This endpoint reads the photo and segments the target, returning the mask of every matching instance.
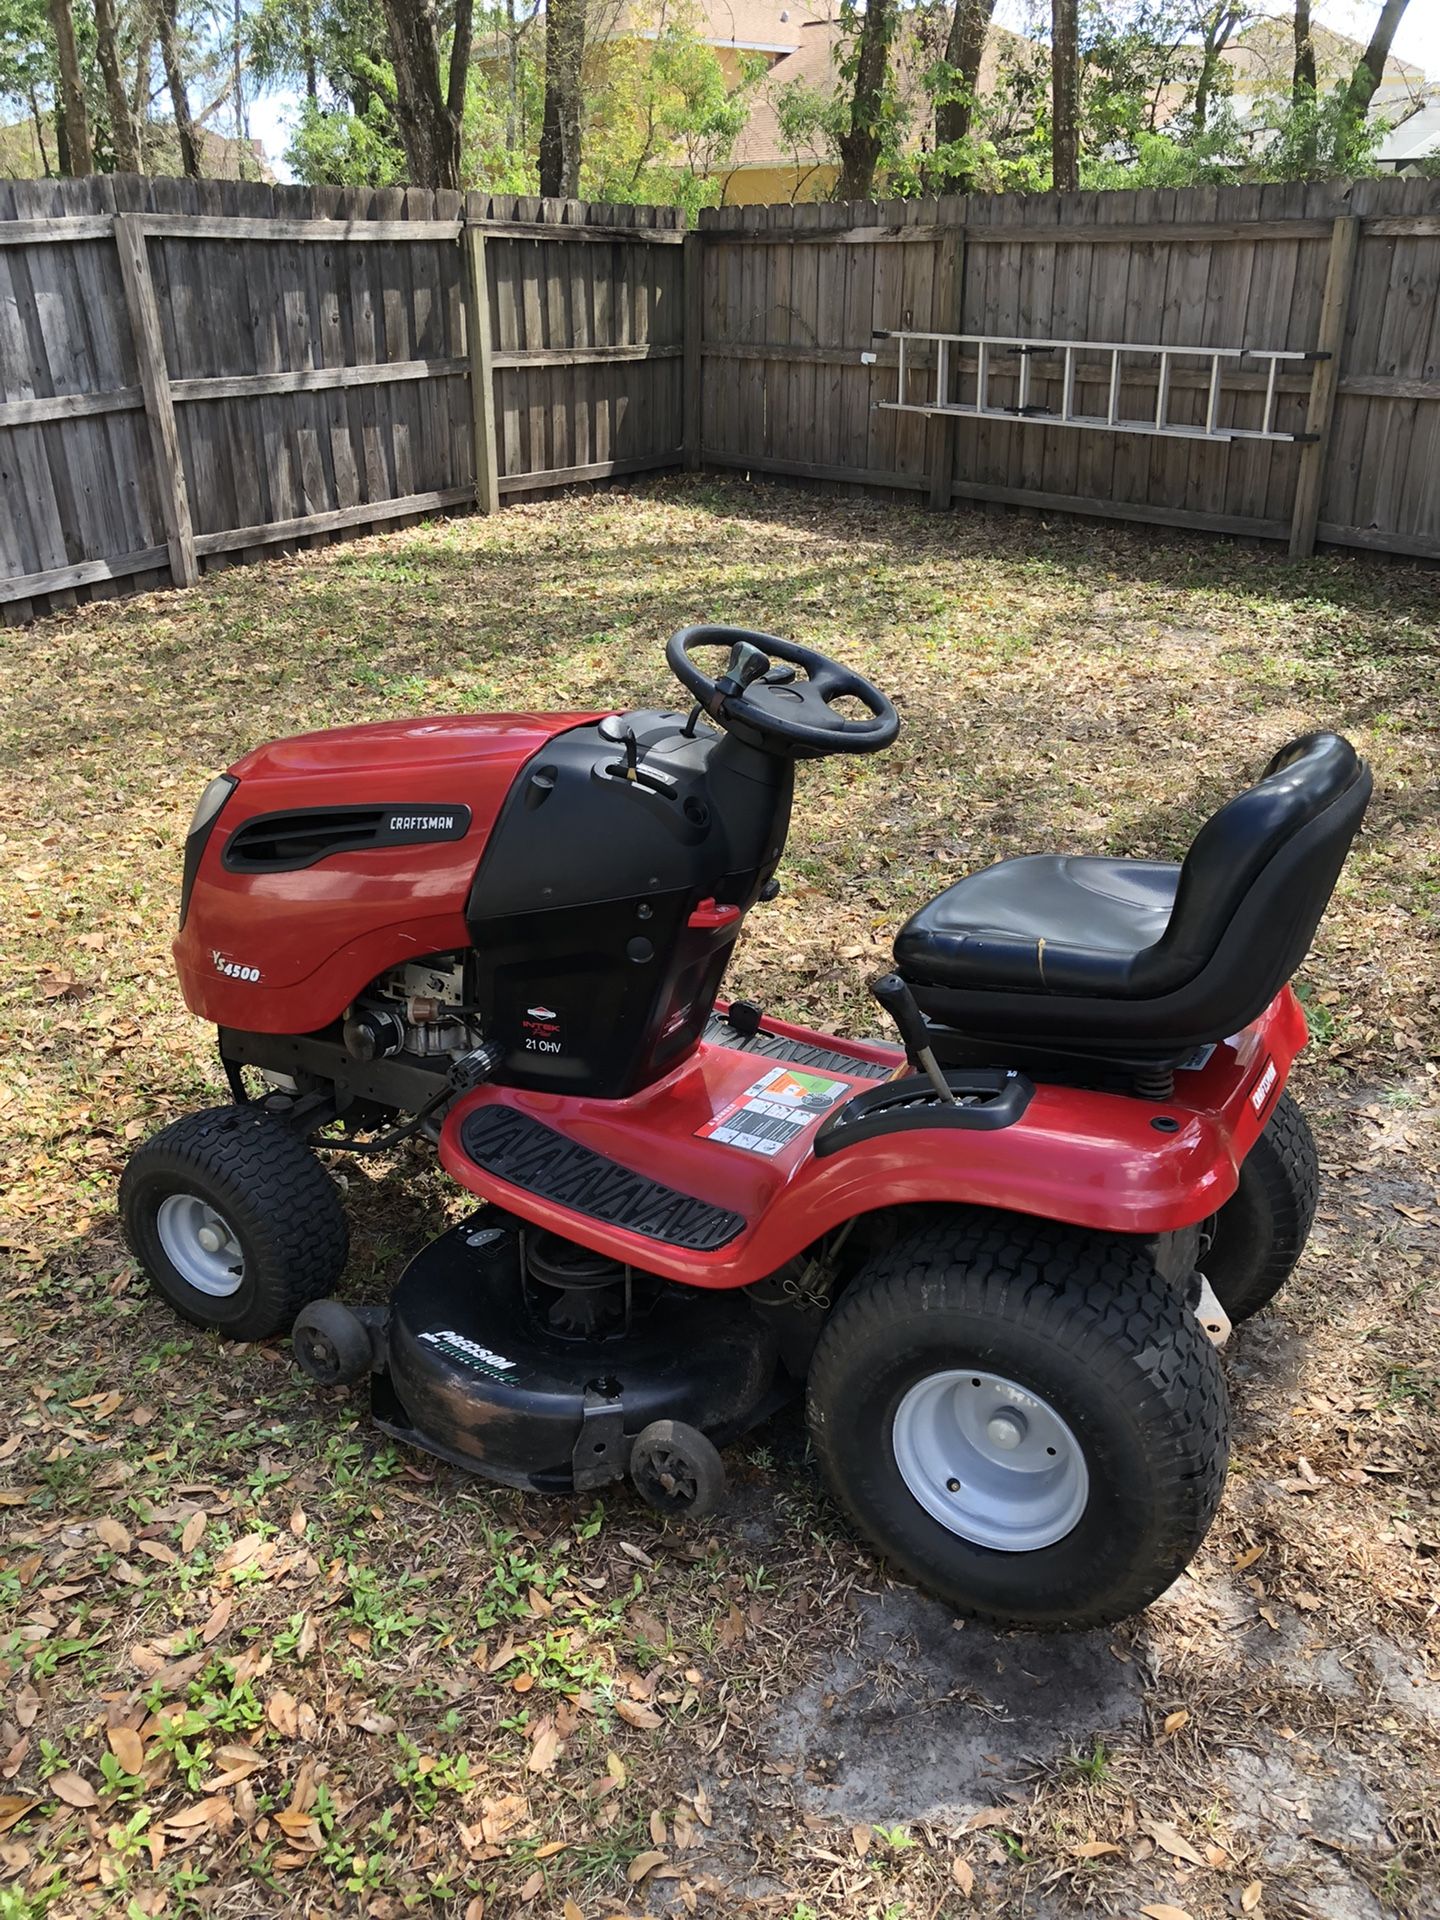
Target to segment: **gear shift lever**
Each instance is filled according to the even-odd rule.
[[[732,647],[724,672],[716,681],[716,688],[721,698],[734,698],[742,695],[747,686],[770,672],[772,663],[768,655],[759,647],[748,641],[737,641]]]
[[[923,1071],[941,1101],[952,1105],[959,1104],[947,1082],[929,1043],[924,1019],[907,983],[895,972],[876,977],[870,984],[871,992],[895,1023],[910,1063]]]

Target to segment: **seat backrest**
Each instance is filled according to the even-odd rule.
[[[1199,831],[1182,865],[1174,906],[1164,936],[1137,961],[1136,980],[1142,991],[1170,992],[1214,966],[1223,973],[1243,972],[1245,1002],[1263,1006],[1287,981],[1305,958],[1373,789],[1370,771],[1347,740],[1328,731],[1296,738],[1276,754],[1257,783],[1219,809]]]

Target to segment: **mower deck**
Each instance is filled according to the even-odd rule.
[[[866,1135],[823,1155],[814,1150],[821,1127],[838,1108],[904,1067],[900,1049],[765,1020],[753,1038],[736,1033],[718,1016],[683,1065],[627,1100],[605,1100],[486,1086],[455,1104],[441,1133],[440,1160],[461,1185],[519,1217],[642,1269],[709,1289],[745,1286],[768,1276],[843,1221],[880,1204],[966,1201],[1102,1228],[1157,1235],[1203,1220],[1234,1193],[1238,1167],[1278,1098],[1306,1032],[1302,1012],[1287,988],[1252,1026],[1214,1048],[1199,1067],[1176,1075],[1176,1094],[1167,1101],[1042,1083],[1009,1114],[948,1114],[948,1123]]]

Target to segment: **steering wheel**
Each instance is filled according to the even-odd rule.
[[[732,626],[701,624],[675,632],[666,645],[666,661],[679,681],[717,724],[759,750],[817,757],[833,753],[871,753],[889,746],[899,732],[899,716],[889,699],[868,681],[822,653],[779,637]],[[693,660],[693,650],[707,645],[731,648],[726,668],[718,678],[709,677]],[[868,708],[868,717],[857,719],[835,713],[829,702],[851,695]],[[773,664],[775,659],[805,670],[806,679]]]

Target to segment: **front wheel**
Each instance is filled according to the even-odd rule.
[[[1140,1611],[1178,1576],[1203,1540],[1223,1491],[1228,1454],[1228,1406],[1218,1356],[1179,1294],[1158,1274],[1140,1245],[1027,1219],[979,1216],[938,1225],[874,1259],[846,1291],[820,1338],[809,1378],[809,1420],[813,1442],[831,1493],[861,1531],[899,1568],[958,1611],[1006,1625],[1094,1626]]]
[[[127,1163],[120,1185],[120,1211],[129,1246],[161,1295],[186,1319],[237,1340],[260,1340],[288,1331],[302,1305],[333,1291],[348,1257],[348,1230],[338,1190],[314,1154],[274,1116],[239,1104],[187,1115],[142,1143]]]

